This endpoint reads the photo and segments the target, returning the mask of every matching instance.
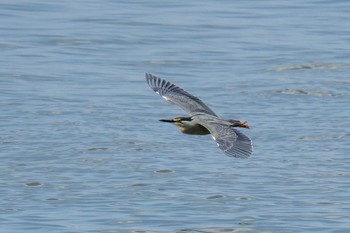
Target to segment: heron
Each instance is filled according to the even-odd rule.
[[[172,83],[168,81],[148,73],[146,73],[145,77],[148,84],[156,93],[160,95],[166,100],[176,105],[177,105],[190,115],[186,117],[177,117],[170,119],[159,119],[163,122],[171,123],[178,127],[181,132],[185,134],[196,135],[205,135],[210,134],[219,147],[227,156],[239,158],[248,158],[252,154],[253,148],[251,139],[247,136],[235,128],[248,128],[250,127],[247,121],[242,122],[242,121],[231,119],[224,119],[218,116],[205,104],[198,98]]]

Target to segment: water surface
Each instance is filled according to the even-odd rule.
[[[0,143],[0,197],[2,232],[346,232],[350,230],[349,171],[350,130],[349,109],[350,89],[349,68],[350,3],[343,1],[220,1],[182,2],[146,1],[65,1],[55,2],[27,0],[23,1],[3,1],[0,5],[1,30],[0,83],[1,128]],[[253,139],[254,153],[250,159],[244,160],[230,158],[221,153],[210,136],[193,136],[183,135],[171,125],[160,123],[158,119],[187,115],[179,108],[166,103],[147,86],[144,79],[144,72],[149,72],[172,81],[202,99],[220,116],[248,121],[253,127],[243,132]]]

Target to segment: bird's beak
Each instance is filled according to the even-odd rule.
[[[171,123],[174,123],[175,122],[174,119],[160,119],[159,121]]]
[[[247,121],[243,122],[240,122],[239,127],[248,128],[250,128],[250,126]]]

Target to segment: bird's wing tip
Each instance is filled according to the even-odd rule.
[[[153,76],[149,73],[145,73],[145,77],[147,81],[149,79]]]
[[[238,158],[245,159],[250,157],[253,151],[253,148],[251,139],[239,131],[238,130],[234,130],[231,135],[233,136],[229,137],[221,137],[217,138],[213,137],[214,141],[215,140],[219,147],[227,156],[232,157]]]
[[[251,157],[252,152],[250,151],[240,152],[234,151],[236,152],[224,152],[227,156],[232,157],[243,159],[247,159]]]

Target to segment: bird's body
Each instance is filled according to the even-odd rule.
[[[211,134],[213,138],[217,143],[219,147],[226,155],[241,158],[246,158],[250,156],[252,152],[252,144],[250,138],[233,128],[236,127],[249,128],[248,123],[230,119],[231,120],[226,120],[219,117],[198,98],[190,94],[179,87],[165,80],[159,78],[150,74],[146,74],[146,81],[153,90],[167,100],[183,108],[190,116],[188,117],[177,117],[169,120],[165,119],[160,120],[160,121],[172,123],[178,127],[180,131],[186,134],[201,135]]]

